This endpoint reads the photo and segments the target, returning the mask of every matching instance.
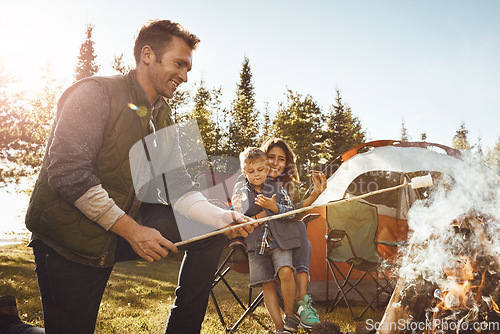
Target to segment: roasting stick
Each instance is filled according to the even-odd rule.
[[[290,211],[284,213],[253,220],[252,221],[236,225],[232,225],[212,232],[175,243],[174,245],[178,247],[186,244],[207,238],[216,235],[228,232],[232,229],[246,225],[261,224],[267,221],[280,218],[310,210],[315,208],[336,205],[351,201],[362,199],[374,195],[399,189],[407,186],[411,186],[414,189],[425,187],[432,185],[432,178],[430,174],[424,176],[412,178],[410,182],[406,182],[402,184],[395,186],[374,191],[364,194],[332,202],[321,204],[317,204]]]

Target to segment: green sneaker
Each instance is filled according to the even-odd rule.
[[[294,304],[294,310],[296,314],[300,317],[300,322],[303,327],[307,329],[311,329],[314,325],[320,323],[319,317],[316,309],[312,307],[312,300],[309,295],[305,295],[302,301],[296,301]]]

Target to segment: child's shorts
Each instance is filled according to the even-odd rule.
[[[250,287],[256,287],[260,286],[264,283],[271,282],[275,280],[279,271],[283,267],[289,267],[293,269],[295,274],[295,270],[293,266],[293,254],[292,250],[283,250],[278,247],[271,249],[266,247],[264,254],[259,254],[254,251],[248,251],[250,281]]]

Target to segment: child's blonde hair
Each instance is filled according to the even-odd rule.
[[[265,152],[259,148],[255,147],[249,147],[244,150],[244,151],[240,153],[239,157],[240,161],[240,166],[242,170],[244,169],[244,165],[247,164],[258,161],[263,159],[267,161],[267,156]]]

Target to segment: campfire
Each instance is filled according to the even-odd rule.
[[[400,280],[390,301],[380,325],[378,333],[423,333],[427,334],[462,333],[500,333],[500,312],[498,306],[500,298],[500,270],[499,259],[492,246],[492,239],[487,235],[488,224],[496,223],[492,220],[473,213],[455,220],[452,224],[455,234],[453,240],[444,240],[455,247],[451,248],[451,257],[455,260],[443,266],[441,280],[437,282],[428,280],[425,274],[415,280],[405,281],[404,275]],[[411,258],[413,252],[420,252],[426,244],[417,245],[413,244],[406,258]]]
[[[404,254],[398,282],[381,321],[372,325],[378,334],[407,333],[440,334],[464,333],[500,333],[500,313],[498,305],[500,301],[500,227],[498,177],[484,172],[478,173],[477,167],[468,167],[454,177],[453,184],[440,185],[436,190],[435,198],[411,210],[410,227],[413,231]]]
[[[472,214],[467,217],[463,217],[455,222],[457,232],[463,235],[462,253],[456,254],[457,258],[455,265],[450,268],[444,268],[445,277],[445,283],[435,291],[436,304],[433,308],[433,323],[444,323],[436,329],[443,329],[446,319],[458,320],[459,328],[476,328],[482,332],[500,332],[499,324],[500,315],[496,301],[500,298],[500,289],[498,269],[498,259],[491,251],[490,240],[485,232],[488,219]]]

